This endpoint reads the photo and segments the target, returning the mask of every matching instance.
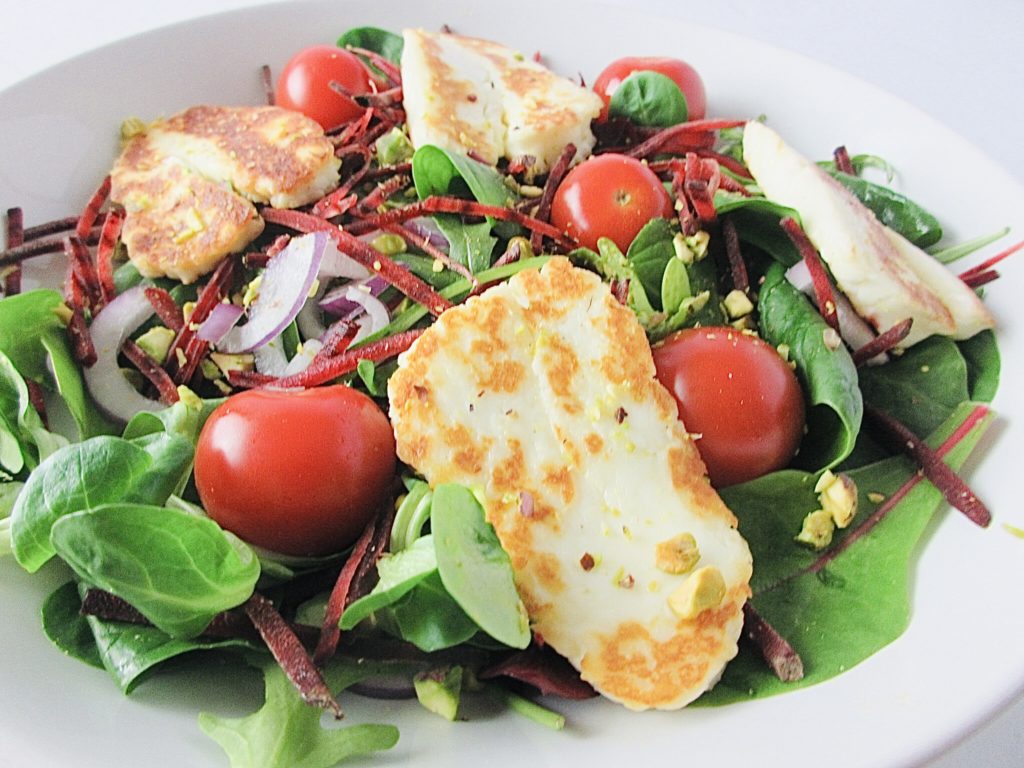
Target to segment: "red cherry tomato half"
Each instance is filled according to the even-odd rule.
[[[671,199],[661,182],[651,169],[636,159],[616,154],[604,154],[592,157],[571,170],[557,189],[552,203],[551,218],[553,224],[577,239],[585,246],[596,250],[599,237],[611,238],[624,253],[642,227],[655,217],[671,218],[674,212]]]
[[[211,519],[248,542],[287,555],[314,556],[338,552],[352,544],[387,499],[396,467],[395,442],[388,418],[370,398],[342,384],[299,391],[250,390],[230,397],[210,415],[199,437],[195,462],[195,481],[200,498]]]
[[[682,60],[668,57],[625,57],[612,62],[602,71],[594,82],[593,89],[604,101],[604,107],[599,119],[606,119],[609,100],[624,79],[635,71],[653,71],[669,77],[676,83],[686,98],[688,110],[688,120],[704,119],[706,112],[706,96],[703,81],[694,68]]]
[[[701,435],[696,444],[708,470],[712,485],[722,487],[749,480],[786,466],[795,454],[803,436],[805,413],[803,395],[795,374],[774,348],[757,337],[728,328],[702,328],[679,331],[653,349],[657,378],[675,396],[686,431]]]
[[[332,80],[352,94],[364,94],[371,90],[369,71],[358,57],[345,49],[328,45],[319,45],[301,50],[286,64],[278,80],[274,99],[278,106],[303,113],[320,124],[326,131],[363,114],[364,109],[347,96],[331,88]]]

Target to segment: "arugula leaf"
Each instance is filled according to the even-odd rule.
[[[431,528],[434,541],[438,573],[448,593],[482,630],[495,639],[511,647],[526,648],[531,638],[528,616],[516,589],[510,560],[490,523],[486,522],[483,507],[469,489],[457,484],[441,484],[434,489],[431,510]]]
[[[813,477],[788,471],[771,475],[752,482],[722,490],[722,496],[737,515],[756,562],[753,605],[794,647],[803,658],[806,676],[798,682],[781,683],[751,648],[745,645],[726,669],[721,681],[699,703],[716,705],[769,696],[821,682],[854,667],[902,634],[910,618],[910,565],[921,538],[942,501],[942,494],[926,480],[920,482],[875,526],[822,567],[811,569],[820,556],[793,544],[790,548],[783,544],[797,532],[813,498],[806,492]],[[888,497],[918,471],[904,457],[894,457],[849,473],[859,487],[859,513],[852,526],[837,537],[832,546],[839,546],[878,507],[876,492]],[[946,462],[955,469],[961,465],[980,440],[990,416],[947,453]],[[968,417],[974,405],[965,402],[927,441],[935,448]]]
[[[56,521],[65,515],[83,510],[90,510],[107,503],[124,502],[160,505],[188,478],[194,455],[193,443],[177,435],[159,432],[133,441],[107,436],[101,436],[66,446],[52,455],[31,474],[12,511],[12,543],[16,559],[26,571],[35,572],[54,555],[54,548],[50,541],[51,530]]]
[[[259,664],[265,679],[265,703],[256,713],[239,719],[222,718],[206,712],[199,714],[199,727],[225,750],[233,768],[329,768],[346,759],[388,749],[396,745],[399,735],[396,727],[389,725],[364,724],[339,728],[325,728],[321,726],[322,711],[303,702],[295,688],[275,662],[268,660]],[[340,671],[336,662],[327,673],[328,682],[337,690],[339,679],[346,686],[374,673],[373,665],[349,665]]]
[[[260,573],[259,561],[248,546],[210,520],[175,509],[139,504],[109,504],[63,516],[54,523],[51,533],[52,546],[82,580],[118,595],[129,602],[157,627],[173,637],[191,637],[199,634],[217,613],[238,606],[251,595]]]
[[[807,424],[808,432],[803,441],[795,463],[804,468],[817,470],[835,466],[853,451],[863,413],[863,401],[858,385],[858,373],[845,347],[830,348],[825,341],[826,331],[830,329],[806,297],[786,281],[783,266],[774,262],[766,274],[758,299],[762,337],[774,346],[787,345],[808,398]]]
[[[652,71],[637,71],[629,75],[614,92],[609,103],[609,116],[614,117],[627,118],[640,125],[659,127],[669,127],[686,121],[688,117],[688,104],[684,93],[672,79],[660,73]]]

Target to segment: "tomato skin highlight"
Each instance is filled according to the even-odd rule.
[[[787,466],[798,450],[804,432],[805,412],[803,393],[794,372],[773,347],[757,337],[728,327],[684,330],[670,336],[652,349],[658,378],[678,403],[680,417],[688,432],[702,435],[695,443],[707,467],[712,485],[719,488],[747,481]]]
[[[639,160],[623,155],[609,153],[591,157],[570,171],[559,186],[552,201],[551,220],[554,225],[579,240],[580,244],[596,251],[599,237],[609,237],[624,253],[638,232],[653,218],[672,218],[674,211],[671,198],[654,172]]]
[[[593,89],[604,101],[604,107],[598,120],[606,119],[610,99],[621,83],[631,74],[638,71],[653,71],[669,77],[679,86],[687,101],[688,121],[703,119],[706,114],[706,94],[702,78],[693,67],[681,60],[669,57],[624,57],[612,62],[602,71],[594,82]]]
[[[285,555],[318,556],[341,551],[353,543],[390,495],[396,465],[395,442],[388,418],[369,397],[342,384],[300,391],[250,390],[232,396],[211,414],[200,435],[196,450],[195,481],[202,504],[212,519],[247,542]]]
[[[360,116],[365,110],[350,98],[332,89],[330,83],[334,81],[353,94],[364,94],[371,91],[370,73],[357,56],[342,48],[328,45],[318,45],[301,50],[290,59],[282,71],[275,90],[275,102],[277,106],[303,113],[320,124],[327,131]]]

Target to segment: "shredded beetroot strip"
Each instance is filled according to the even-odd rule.
[[[971,268],[966,270],[958,276],[966,282],[972,277],[987,272],[995,265],[1008,257],[1024,248],[1024,241],[1022,241]]]
[[[743,630],[744,636],[759,650],[768,666],[782,682],[792,682],[802,679],[804,675],[804,669],[802,659],[788,641],[747,602],[743,608],[744,619]]]
[[[26,238],[26,242],[19,246],[10,248],[0,253],[0,267],[17,264],[31,258],[51,253],[55,253],[63,250],[65,237],[59,237],[30,239]],[[93,245],[98,242],[100,227],[94,227],[83,241],[88,245]]]
[[[490,217],[514,222],[531,231],[539,232],[555,241],[561,247],[570,248],[575,245],[575,241],[568,237],[556,227],[514,209],[486,204],[454,197],[438,196],[431,196],[419,202],[369,217],[363,220],[360,227],[349,227],[354,234],[373,230],[389,224],[396,224],[431,213],[446,213],[470,216]]]
[[[388,225],[383,227],[383,231],[399,235],[407,244],[418,249],[431,258],[442,263],[447,268],[461,275],[476,286],[477,280],[467,267],[451,259],[449,255],[432,244],[428,238],[414,231],[403,225]]]
[[[100,210],[109,196],[111,187],[111,179],[108,174],[103,180],[88,202],[77,222],[75,233],[80,239],[85,240],[89,234],[99,215]]]
[[[167,290],[153,286],[146,286],[144,290],[144,294],[163,324],[171,330],[178,332],[182,329],[184,322],[183,314],[181,309]]]
[[[838,171],[848,175],[856,175],[856,172],[851,161],[849,154],[845,146],[839,146],[834,151],[834,160]]]
[[[79,285],[83,289],[86,306],[94,311],[100,308],[104,302],[98,274],[90,252],[84,242],[76,236],[69,236],[64,238],[64,251],[71,266],[71,275],[79,281]]]
[[[851,356],[855,365],[860,366],[869,360],[894,348],[908,336],[913,324],[913,317],[907,319],[891,327],[871,341],[868,342],[853,352]]]
[[[393,335],[367,345],[330,358],[316,359],[304,370],[293,375],[272,380],[273,386],[282,388],[318,386],[355,370],[360,360],[369,360],[375,363],[394,357],[408,349],[417,338],[423,333],[423,329],[415,329]]]
[[[91,367],[97,361],[97,353],[86,323],[83,309],[79,306],[73,306],[72,313],[67,329],[72,348],[73,355],[78,362],[85,367]]]
[[[741,251],[738,234],[734,222],[729,218],[724,218],[722,225],[722,229],[724,237],[727,257],[729,262],[734,288],[745,293],[750,287],[748,272]]]
[[[27,242],[38,239],[45,236],[59,233],[74,229],[78,222],[80,216],[72,216],[54,220],[30,227],[24,229],[24,241]]]
[[[346,48],[357,55],[367,58],[372,65],[383,73],[391,82],[391,87],[400,86],[402,82],[401,73],[398,67],[388,59],[375,52],[362,48],[351,46]]]
[[[810,275],[820,313],[828,325],[838,332],[839,328],[838,315],[832,286],[824,265],[817,250],[800,225],[791,217],[786,216],[779,223],[797,248],[807,267]]]
[[[321,707],[330,711],[340,720],[344,714],[320,673],[296,635],[267,598],[255,592],[244,605],[245,612],[256,628],[274,657],[307,704]]]
[[[173,381],[166,371],[135,342],[130,339],[125,341],[121,350],[127,358],[157,390],[160,401],[167,405],[171,405],[179,400],[179,394]]]
[[[106,216],[101,231],[96,254],[96,269],[101,292],[104,302],[108,302],[113,299],[116,293],[114,278],[113,255],[123,222],[124,215],[118,209],[111,209]]]
[[[639,144],[623,153],[629,156],[640,158],[652,155],[664,149],[666,145],[675,140],[683,137],[690,138],[718,130],[743,126],[746,121],[738,120],[707,119],[682,123],[666,128]]]
[[[448,300],[438,294],[427,284],[376,249],[336,226],[318,217],[292,210],[264,208],[262,214],[267,221],[289,227],[301,232],[323,231],[332,237],[342,251],[366,268],[381,275],[383,279],[414,301],[421,304],[436,316],[452,306]]]
[[[1000,273],[995,270],[988,270],[988,271],[972,274],[962,278],[964,284],[973,289],[980,287],[996,280],[1000,277]]]
[[[539,199],[535,216],[538,221],[550,222],[551,208],[555,194],[566,174],[572,161],[576,154],[576,146],[569,142],[552,166]],[[531,247],[535,252],[539,252],[543,245],[541,233],[534,231],[531,236]]]
[[[271,69],[269,65],[263,64],[260,69],[261,82],[264,92],[265,101],[268,106],[274,106],[276,101],[275,96],[275,91]]]
[[[511,653],[496,663],[481,670],[478,676],[482,679],[505,677],[528,684],[538,689],[541,694],[549,694],[572,700],[581,700],[595,697],[597,694],[590,684],[581,679],[578,671],[564,658],[545,645],[532,644],[525,649]]]
[[[207,283],[198,295],[192,314],[187,323],[183,323],[168,351],[167,368],[169,374],[179,383],[187,383],[178,377],[180,369],[196,368],[199,359],[193,361],[188,354],[205,351],[205,342],[199,346],[192,343],[199,325],[205,320],[213,309],[221,300],[230,286],[234,275],[235,259],[230,257],[220,262]],[[178,359],[178,349],[186,356],[183,366]]]
[[[866,403],[864,407],[864,414],[887,441],[917,463],[926,477],[940,490],[948,503],[963,513],[973,522],[985,528],[992,521],[990,512],[969,487],[942,459],[940,454],[933,450],[907,427],[889,414]]]
[[[388,177],[381,182],[360,202],[358,207],[361,211],[374,212],[387,202],[389,198],[410,184],[412,180],[409,176],[401,174]]]
[[[314,664],[322,667],[335,653],[341,634],[339,622],[347,604],[351,585],[359,564],[369,548],[377,523],[376,519],[368,524],[355,544],[340,572],[328,599],[320,636],[313,657]]]
[[[20,246],[25,242],[25,234],[23,224],[23,213],[20,207],[12,207],[6,211],[6,248],[12,248]],[[22,271],[20,264],[11,268],[4,278],[3,292],[5,296],[10,296],[20,292]]]

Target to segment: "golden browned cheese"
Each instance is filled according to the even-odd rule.
[[[388,388],[399,456],[434,484],[456,482],[476,489],[485,501],[486,512],[510,558],[535,633],[568,659],[599,692],[631,708],[674,708],[685,705],[713,684],[735,652],[751,570],[751,556],[732,515],[710,485],[693,442],[678,419],[674,400],[656,380],[649,345],[632,312],[618,303],[598,277],[556,257],[538,271],[528,270],[443,314],[401,358]]]
[[[252,202],[292,208],[313,201],[337,185],[339,161],[319,125],[301,114],[274,107],[230,107],[198,106],[155,122],[129,141],[111,172],[111,199],[125,207],[126,215],[122,234],[129,256],[144,276],[170,276],[187,283],[212,270],[227,254],[241,250],[261,233],[264,226]]]

